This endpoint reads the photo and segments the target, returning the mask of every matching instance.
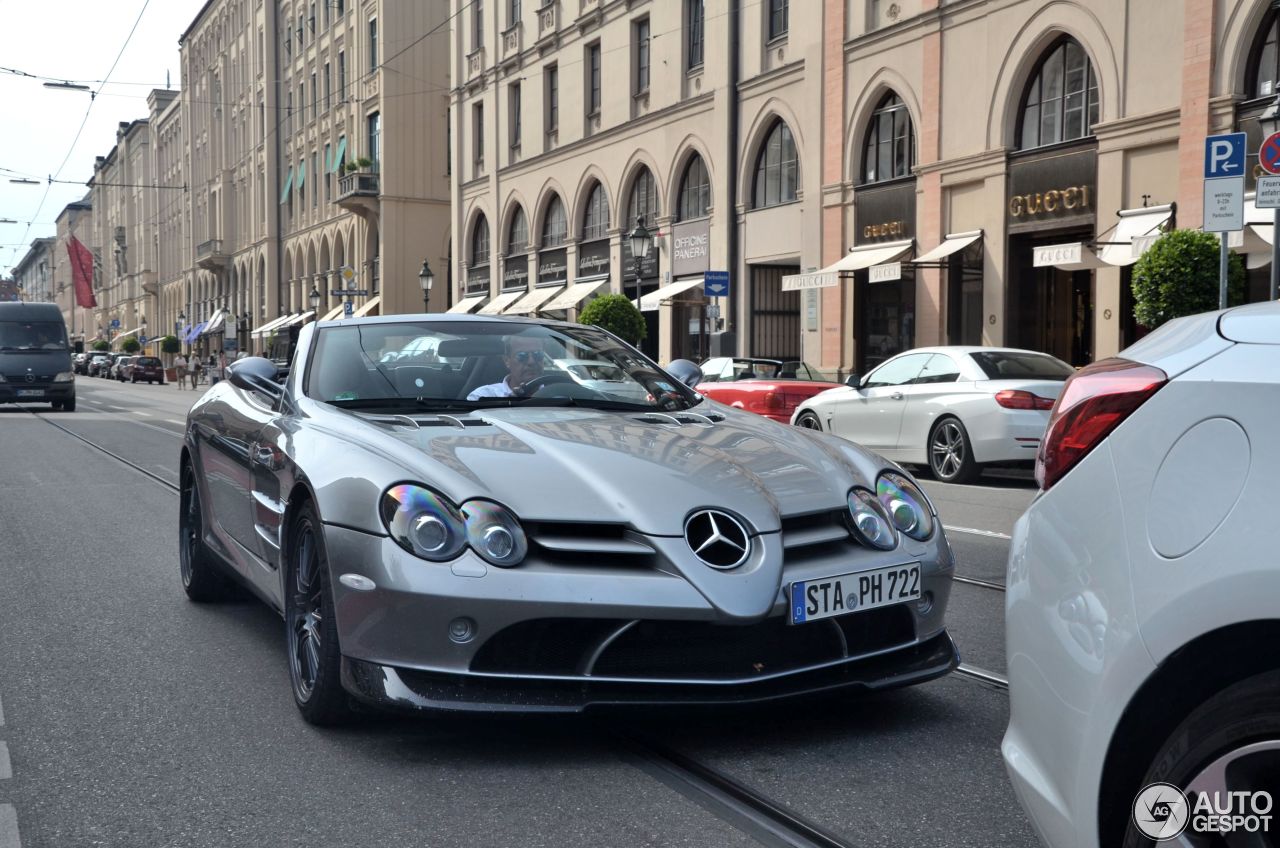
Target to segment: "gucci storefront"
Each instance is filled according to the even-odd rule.
[[[1095,291],[1094,269],[1103,266],[1090,246],[1095,239],[1097,154],[1093,143],[1016,155],[1010,161],[1005,217],[1008,236],[1008,266],[1006,300],[1007,345],[1045,352],[1077,366],[1092,362]]]
[[[853,253],[886,259],[853,272],[854,288],[854,318],[857,373],[864,374],[894,355],[915,346],[916,324],[916,267],[905,258],[914,243],[916,211],[916,180],[911,178],[890,183],[859,188],[854,199],[857,229]]]

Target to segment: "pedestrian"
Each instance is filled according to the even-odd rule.
[[[201,361],[198,357],[193,356],[191,362],[189,370],[190,381],[192,390],[197,389],[198,384],[203,367]]]
[[[221,352],[216,356],[210,355],[210,374],[211,376],[210,385],[215,385],[222,379],[226,363],[225,353]]]
[[[179,390],[183,390],[186,379],[187,359],[183,354],[179,353],[174,361],[174,365],[176,377],[176,384]]]

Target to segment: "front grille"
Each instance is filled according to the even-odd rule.
[[[782,536],[784,548],[791,549],[820,545],[826,546],[835,543],[843,543],[851,541],[851,537],[846,520],[847,511],[842,509],[785,517],[781,519]]]
[[[625,624],[625,620],[597,619],[535,619],[512,625],[498,632],[483,645],[471,662],[471,670],[475,672],[577,675],[589,656],[606,637]]]
[[[641,536],[630,531],[625,524],[596,522],[526,522],[524,528],[534,551],[549,562],[567,565],[608,565],[612,566],[650,568],[655,565],[656,550]]]

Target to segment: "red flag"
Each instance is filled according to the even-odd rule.
[[[72,269],[77,305],[83,308],[93,308],[98,305],[92,289],[93,271],[93,257],[91,251],[80,242],[75,236],[70,236],[68,244],[68,251]]]

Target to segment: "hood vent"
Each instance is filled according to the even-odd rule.
[[[392,426],[401,426],[419,429],[430,427],[452,427],[464,429],[471,427],[480,427],[491,426],[489,422],[481,419],[469,418],[462,418],[449,415],[441,415],[416,417],[405,415],[366,415],[360,416],[371,423]]]
[[[725,417],[722,413],[716,412],[705,414],[685,411],[671,413],[659,412],[650,412],[635,417],[636,420],[642,423],[670,426],[696,425],[706,427],[714,426],[716,423],[724,421]]]

